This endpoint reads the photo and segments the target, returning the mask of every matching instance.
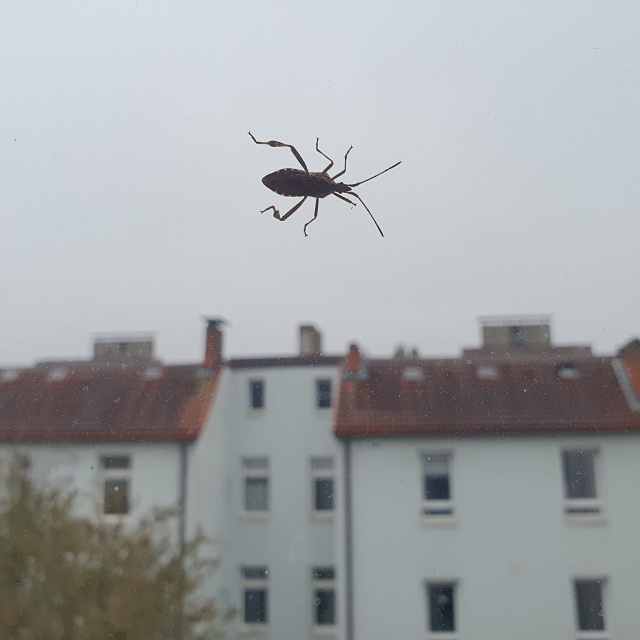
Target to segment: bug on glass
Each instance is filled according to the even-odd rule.
[[[249,132],[250,136],[256,144],[264,144],[273,147],[288,147],[304,169],[284,168],[265,176],[262,181],[267,188],[280,195],[290,197],[302,197],[300,201],[283,215],[273,204],[260,212],[263,213],[272,209],[274,218],[284,221],[299,209],[309,196],[316,199],[314,217],[303,226],[304,235],[307,236],[306,227],[318,217],[319,200],[329,195],[333,195],[347,202],[353,206],[357,204],[341,194],[348,193],[361,202],[371,217],[382,236],[385,236],[370,210],[358,194],[351,189],[369,181],[398,166],[399,162],[369,178],[356,183],[348,184],[334,181],[346,172],[347,158],[353,147],[349,148],[344,157],[344,169],[331,177],[328,173],[334,164],[333,160],[319,149],[319,138],[316,139],[316,150],[330,162],[322,172],[310,172],[298,151],[291,145],[276,141],[259,141]]]

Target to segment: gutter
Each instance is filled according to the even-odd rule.
[[[345,600],[346,640],[353,640],[354,636],[354,622],[353,573],[353,529],[352,506],[352,486],[351,463],[351,440],[348,438],[344,438],[344,454],[343,458],[344,462],[344,485],[345,489],[344,504],[345,536]]]
[[[180,551],[183,552],[186,542],[186,518],[187,496],[188,459],[187,442],[182,442],[179,444],[180,450],[179,479],[179,508],[178,539]]]

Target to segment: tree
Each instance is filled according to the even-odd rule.
[[[198,589],[215,568],[215,560],[203,556],[204,538],[200,533],[178,550],[172,537],[170,524],[177,516],[176,511],[158,510],[135,525],[110,524],[78,515],[74,505],[76,497],[73,492],[59,488],[41,488],[14,463],[0,478],[0,637],[21,640],[202,640],[216,637],[226,616],[217,612],[214,601],[198,596]]]

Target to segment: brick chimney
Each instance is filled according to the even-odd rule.
[[[212,369],[222,361],[222,341],[223,335],[220,327],[224,324],[224,320],[217,318],[206,318],[207,325],[206,330],[206,339],[204,365],[205,369]]]
[[[347,369],[348,373],[353,375],[358,374],[361,370],[361,355],[357,344],[354,343],[350,345],[349,351],[347,357]]]
[[[309,357],[316,356],[320,356],[322,353],[321,334],[313,325],[301,325],[299,329],[300,333],[300,356],[305,356]]]

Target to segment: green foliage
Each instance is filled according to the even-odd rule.
[[[75,494],[56,488],[39,488],[16,464],[0,480],[0,637],[22,640],[202,640],[217,637],[225,617],[217,612],[214,601],[198,598],[198,589],[215,568],[215,561],[201,556],[205,538],[199,534],[177,551],[171,525],[177,518],[175,511],[158,511],[134,525],[111,524],[77,515],[74,509]]]

